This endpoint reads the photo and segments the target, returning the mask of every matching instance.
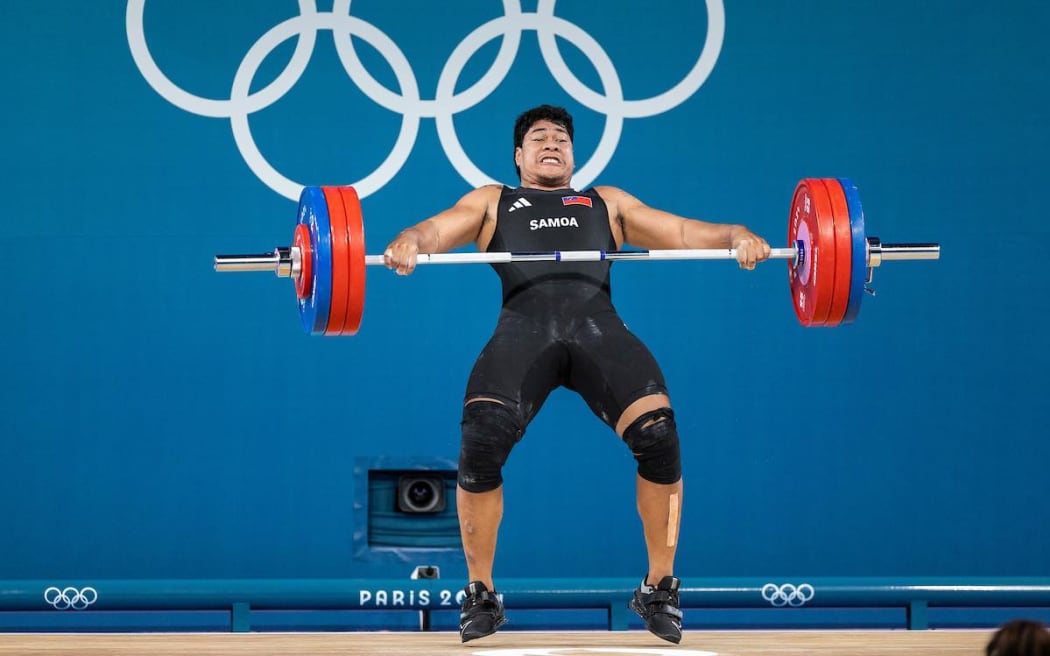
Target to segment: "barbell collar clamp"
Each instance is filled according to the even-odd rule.
[[[871,296],[876,296],[876,290],[871,286],[874,275],[874,269],[881,265],[883,261],[924,260],[935,260],[940,258],[940,244],[933,243],[882,244],[878,237],[867,237],[867,274],[864,291]]]

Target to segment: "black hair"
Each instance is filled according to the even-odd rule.
[[[993,635],[986,647],[986,656],[1045,656],[1050,655],[1050,635],[1045,626],[1034,620],[1018,619],[1005,623]]]

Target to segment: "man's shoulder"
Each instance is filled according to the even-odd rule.
[[[467,193],[462,199],[469,200],[476,202],[484,202],[498,199],[507,187],[501,184],[495,183],[477,187]]]
[[[626,192],[621,188],[609,185],[597,185],[592,188],[596,193],[604,198],[614,198],[626,194]]]
[[[499,183],[490,183],[478,187],[473,190],[473,193],[489,194],[494,193],[501,193],[512,188],[507,185]]]

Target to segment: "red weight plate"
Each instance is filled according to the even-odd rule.
[[[347,228],[349,274],[348,279],[348,301],[342,335],[355,335],[361,324],[364,306],[366,270],[366,254],[362,212],[359,198],[354,188],[350,186],[339,187],[343,200]]]
[[[818,237],[812,261],[813,270],[818,283],[813,324],[822,326],[826,325],[834,299],[834,289],[837,266],[837,254],[835,236],[835,217],[827,189],[820,180],[814,179],[810,181],[814,210],[813,216],[818,228]]]
[[[347,223],[343,199],[337,187],[322,187],[328,207],[328,212],[331,224],[332,272],[332,298],[327,325],[324,331],[325,336],[340,335],[344,325],[346,313],[349,267],[347,247]]]
[[[312,248],[311,250],[309,228],[304,224],[297,224],[294,234],[293,247],[298,248],[300,255],[300,273],[295,279],[296,294],[299,299],[305,299],[312,293],[313,285]]]
[[[833,327],[841,324],[848,306],[852,276],[852,229],[850,221],[849,207],[841,183],[836,179],[821,179],[828,195],[834,218],[835,240],[835,257],[834,287],[831,306],[825,326]]]
[[[805,326],[823,325],[828,316],[833,296],[835,253],[834,217],[825,187],[817,179],[803,179],[796,187],[789,216],[788,243],[799,245],[800,255],[794,262],[789,263],[789,278],[795,311],[800,322]]]

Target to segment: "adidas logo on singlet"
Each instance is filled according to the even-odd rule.
[[[530,207],[532,205],[528,200],[520,196],[518,200],[514,202],[508,210],[508,212],[512,212],[519,208]]]

